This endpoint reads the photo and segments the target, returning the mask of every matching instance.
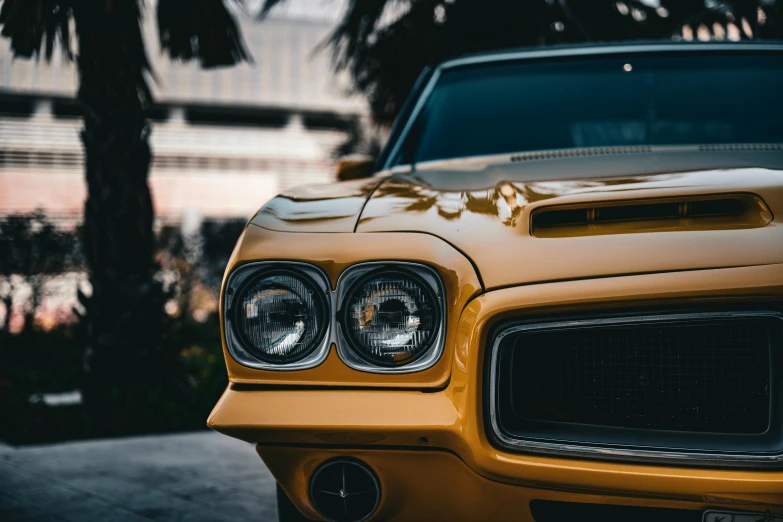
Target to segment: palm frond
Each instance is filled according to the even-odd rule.
[[[346,12],[327,42],[331,46],[335,69],[348,71],[352,77],[354,91],[368,97],[374,121],[383,124],[393,121],[421,71],[440,62],[463,54],[506,48],[595,41],[620,41],[638,39],[667,39],[680,34],[683,23],[695,28],[731,23],[739,28],[742,38],[779,38],[783,32],[783,0],[722,0],[706,7],[703,0],[663,0],[656,6],[642,0],[598,0],[594,2],[581,2],[573,0],[484,0],[480,2],[431,0],[349,0]],[[383,22],[390,7],[398,7],[399,14],[392,22]],[[283,0],[266,0],[265,6],[268,10]]]
[[[542,43],[542,33],[548,30],[548,24],[541,24],[546,11],[553,8],[544,1],[485,0],[481,2],[461,2],[445,3],[440,0],[421,0],[405,3],[398,0],[351,0],[343,19],[330,37],[335,68],[350,71],[355,90],[368,97],[374,121],[383,124],[390,123],[396,115],[421,71],[451,57],[477,51]],[[384,19],[387,6],[394,4],[400,7],[400,14],[391,21],[378,22]]]
[[[50,60],[53,54],[56,41],[59,37],[61,47],[68,58],[72,58],[69,25],[72,14],[71,0],[4,0],[0,12],[0,23],[3,27],[0,34],[10,40],[11,51],[15,56],[24,58],[39,57],[43,54],[46,60]]]
[[[234,17],[226,6],[223,0],[159,0],[157,7],[158,28],[161,46],[171,59],[185,61],[198,60],[203,68],[235,65],[238,62],[250,60]]]
[[[261,18],[265,17],[274,7],[284,2],[286,0],[264,0],[262,8],[258,15],[260,19]]]
[[[364,45],[370,40],[370,36],[375,32],[376,26],[390,0],[352,0],[348,9],[332,34],[329,40],[336,50],[336,63],[338,67],[345,67],[350,59],[358,52],[360,47]]]

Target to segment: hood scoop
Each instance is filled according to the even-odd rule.
[[[649,200],[615,201],[597,202],[541,208],[534,210],[531,215],[531,236],[544,238],[573,237],[628,233],[691,230],[752,228],[764,226],[772,221],[772,214],[767,206],[758,196],[750,194],[717,195]]]

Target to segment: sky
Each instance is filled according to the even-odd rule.
[[[309,19],[322,21],[326,20],[336,22],[340,17],[346,5],[346,0],[285,0],[282,5],[277,6],[270,15],[273,17],[280,16],[301,19]],[[263,4],[265,0],[245,0],[246,9],[252,12],[258,12]]]

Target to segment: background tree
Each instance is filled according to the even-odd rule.
[[[35,314],[46,295],[46,281],[54,275],[77,268],[80,264],[80,257],[76,244],[76,238],[74,233],[58,229],[40,210],[29,214],[15,214],[7,216],[0,220],[0,294],[5,310],[5,319],[3,330],[8,334],[15,298],[26,291],[27,298],[21,307],[24,315],[24,329],[30,328],[34,325]]]
[[[368,97],[375,123],[387,125],[393,121],[421,71],[449,58],[465,54],[496,49],[569,43],[616,41],[639,39],[719,39],[783,38],[783,0],[662,0],[658,2],[633,0],[350,0],[344,16],[326,43],[332,49],[335,69],[349,71],[355,91]],[[262,16],[286,0],[265,0]]]
[[[83,142],[88,196],[84,208],[83,249],[92,290],[90,296],[79,294],[85,311],[82,321],[86,341],[85,364],[88,371],[83,388],[84,405],[106,431],[120,431],[131,410],[146,408],[150,399],[165,394],[187,394],[176,355],[166,341],[165,293],[155,278],[153,208],[148,182],[151,153],[149,145],[150,127],[144,112],[153,104],[149,84],[151,73],[141,29],[145,0],[4,0],[0,12],[3,36],[9,39],[15,57],[51,59],[57,41],[68,58],[73,57],[71,31],[73,26],[77,52],[76,59],[79,81],[78,98],[84,114]],[[157,0],[160,45],[174,59],[199,61],[203,67],[231,65],[247,58],[234,18],[221,0]]]
[[[162,272],[165,286],[170,290],[169,309],[171,315],[175,315],[185,322],[193,320],[193,312],[198,314],[204,310],[198,302],[207,296],[210,301],[217,301],[224,271],[237,240],[246,224],[246,219],[208,219],[196,224],[183,224],[175,227],[163,227],[158,236],[158,257]]]

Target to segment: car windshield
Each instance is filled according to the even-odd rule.
[[[732,54],[718,55],[697,54],[587,58],[477,65],[444,70],[419,114],[395,162],[401,164],[460,157],[545,150],[610,146],[781,143],[783,139],[783,105],[780,98],[780,87],[783,83],[783,56]]]

